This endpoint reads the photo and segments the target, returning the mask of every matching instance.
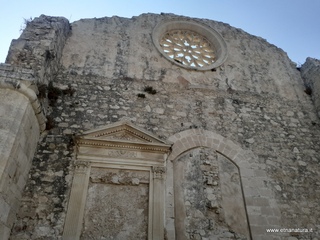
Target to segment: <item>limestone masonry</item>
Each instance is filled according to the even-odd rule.
[[[310,58],[298,69],[285,52],[262,39],[223,23],[205,19],[197,19],[169,14],[143,14],[132,18],[110,17],[80,20],[72,23],[62,17],[41,16],[28,23],[19,39],[13,40],[5,63],[0,66],[0,238],[13,240],[46,239],[157,239],[178,240],[251,239],[255,240],[306,239],[319,239],[320,233],[320,142],[320,60]]]

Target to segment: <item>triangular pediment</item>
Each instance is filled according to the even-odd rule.
[[[104,141],[112,142],[135,143],[143,144],[160,145],[165,145],[170,144],[158,138],[151,133],[138,127],[127,121],[121,122],[123,121],[112,124],[96,129],[84,132],[82,135],[78,136],[78,140],[94,140],[103,142]]]
[[[105,126],[95,129],[87,131],[75,138],[77,149],[77,155],[78,159],[83,159],[103,163],[109,162],[111,163],[123,165],[151,166],[159,164],[163,164],[164,158],[164,154],[168,154],[171,149],[171,143],[162,140],[147,131],[136,126],[130,122],[125,121],[121,121],[116,123]]]

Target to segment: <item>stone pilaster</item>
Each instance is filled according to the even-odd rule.
[[[152,222],[153,226],[152,239],[157,240],[162,240],[164,237],[164,184],[165,174],[166,170],[165,167],[154,167],[152,168],[153,174],[153,217]]]
[[[63,237],[64,240],[68,239],[72,240],[80,238],[83,220],[84,210],[87,192],[89,181],[90,170],[90,166],[88,162],[82,161],[76,161],[72,188],[69,201],[68,210],[65,222]]]

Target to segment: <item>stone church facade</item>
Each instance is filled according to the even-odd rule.
[[[134,18],[109,17],[94,19],[83,19],[70,24],[65,18],[42,15],[27,24],[19,39],[13,40],[5,64],[0,64],[0,239],[198,239],[316,239],[319,235],[320,163],[320,60],[309,58],[298,70],[282,50],[262,39],[220,22],[167,14],[143,14]]]

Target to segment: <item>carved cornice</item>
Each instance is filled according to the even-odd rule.
[[[117,149],[126,149],[131,150],[148,151],[166,153],[170,152],[170,150],[171,146],[169,145],[162,144],[146,143],[141,143],[125,141],[121,141],[121,140],[117,141],[93,139],[78,139],[76,140],[78,147],[85,146],[99,147]]]

